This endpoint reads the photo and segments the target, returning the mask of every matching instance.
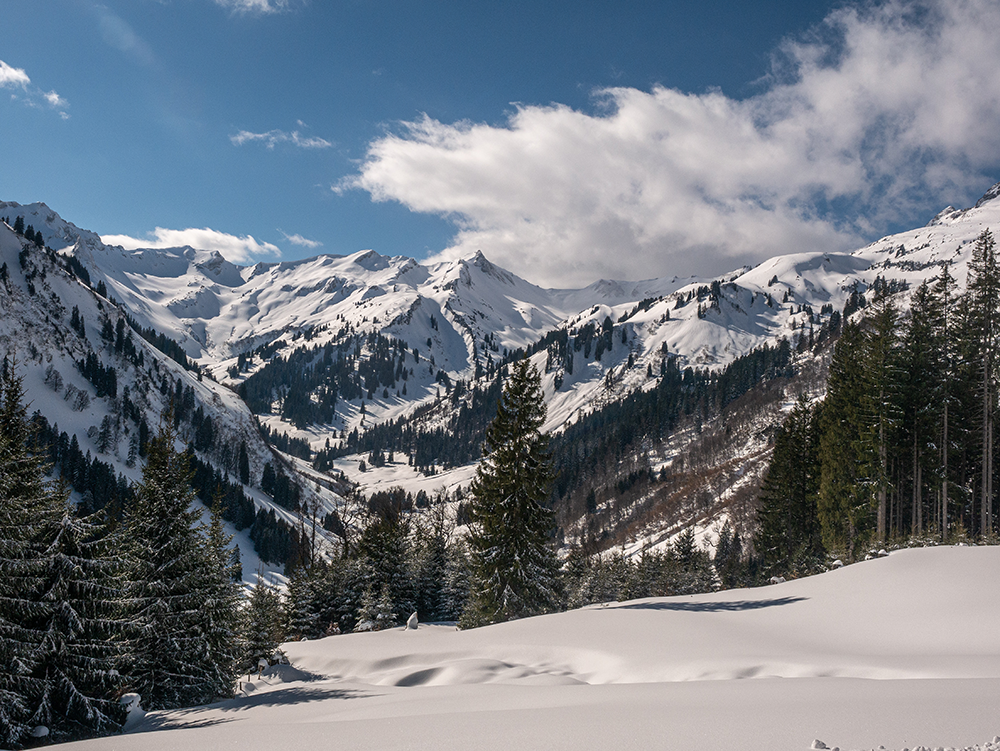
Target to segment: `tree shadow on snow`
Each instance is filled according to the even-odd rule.
[[[277,706],[329,700],[340,700],[366,697],[375,695],[359,691],[334,688],[312,687],[291,687],[254,694],[228,701],[218,707],[224,711],[239,711],[256,707]]]
[[[340,689],[312,687],[308,688],[297,687],[264,692],[256,695],[244,696],[211,705],[172,710],[167,714],[149,713],[133,732],[138,733],[177,729],[191,729],[204,728],[236,721],[237,717],[202,716],[206,712],[220,711],[226,713],[234,713],[258,707],[278,706],[320,701],[349,699],[375,695],[357,691]]]
[[[735,612],[760,609],[791,604],[809,599],[804,597],[784,597],[764,600],[750,600],[707,602],[648,602],[630,603],[612,606],[607,609],[642,609],[699,612]]]

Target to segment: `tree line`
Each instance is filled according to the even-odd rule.
[[[945,542],[973,538],[993,540],[996,534],[995,451],[993,435],[997,397],[997,362],[1000,332],[1000,278],[993,235],[986,229],[973,243],[965,290],[960,292],[948,264],[913,292],[908,311],[901,311],[888,288],[877,290],[862,319],[846,323],[834,350],[825,400],[812,404],[801,400],[790,413],[775,442],[773,458],[759,495],[759,532],[755,543],[768,571],[807,571],[829,552],[854,559],[887,544],[928,537]]]

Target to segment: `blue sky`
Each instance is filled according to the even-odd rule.
[[[579,286],[598,279],[717,273],[782,252],[844,249],[925,221],[947,203],[966,206],[1000,176],[1000,10],[992,0],[865,4],[776,1],[507,3],[266,0],[5,0],[0,51],[0,200],[43,201],[70,221],[127,245],[190,244],[217,248],[241,263],[374,248],[384,254],[446,260],[482,250],[494,261],[544,286]]]

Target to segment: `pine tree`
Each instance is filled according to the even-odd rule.
[[[987,228],[978,237],[973,248],[968,271],[967,294],[969,303],[970,321],[965,333],[972,339],[969,354],[977,370],[978,379],[980,431],[979,439],[981,459],[980,476],[980,535],[987,537],[993,534],[993,428],[996,397],[994,384],[1000,334],[1000,268],[996,260],[995,240]]]
[[[887,534],[888,497],[891,485],[889,451],[900,419],[899,398],[900,376],[897,327],[898,313],[886,290],[882,289],[876,295],[870,308],[870,313],[863,323],[862,361],[864,385],[861,392],[862,426],[860,447],[861,451],[863,482],[870,493],[876,516],[876,539],[881,545],[885,542]]]
[[[14,364],[0,373],[0,657],[5,667],[0,673],[0,744],[15,746],[30,727],[45,725],[54,740],[68,740],[117,730],[123,720],[119,705],[114,700],[122,623],[116,614],[120,607],[116,575],[118,569],[108,540],[94,520],[79,520],[68,503],[68,491],[47,485],[44,479],[45,466],[40,455],[31,450],[32,437],[24,406],[22,383]]]
[[[233,577],[233,552],[239,562],[238,548],[232,544],[232,536],[225,533],[222,520],[223,509],[220,489],[216,493],[213,503],[205,548],[205,565],[202,571],[204,581],[201,586],[205,600],[201,613],[210,656],[207,665],[210,669],[211,692],[215,698],[232,696],[235,682],[240,670],[239,662],[243,652],[239,633],[240,609],[242,602],[242,586],[240,580]]]
[[[870,494],[862,487],[860,445],[863,420],[861,405],[866,385],[863,367],[863,332],[856,323],[846,322],[835,349],[829,372],[827,392],[822,413],[820,446],[821,472],[818,508],[824,547],[829,551],[842,550],[853,560],[857,539],[869,526],[871,513]]]
[[[230,692],[221,687],[209,613],[217,592],[207,571],[212,568],[212,556],[200,532],[200,514],[191,507],[196,497],[190,483],[191,471],[188,457],[175,451],[172,414],[165,414],[159,433],[149,441],[142,481],[136,488],[136,501],[125,522],[132,549],[133,568],[130,573],[130,596],[134,631],[130,646],[130,689],[140,694],[146,709],[171,708],[208,702]]]
[[[250,482],[250,468],[249,459],[246,442],[242,440],[239,447],[238,462],[238,470],[241,483],[248,486]]]
[[[823,553],[817,504],[820,486],[819,431],[819,417],[803,394],[798,400],[777,434],[771,461],[759,494],[758,530],[755,544],[765,575],[807,573],[815,567]]]
[[[552,513],[546,506],[551,476],[547,437],[540,433],[546,411],[538,372],[526,358],[513,364],[499,403],[496,416],[488,428],[483,448],[483,456],[471,485],[470,528],[468,539],[473,561],[473,587],[462,620],[466,626],[494,623],[545,612],[555,607],[558,601],[558,562],[550,546],[550,534],[554,525]]]
[[[257,582],[243,611],[242,624],[242,641],[244,648],[242,663],[242,672],[249,673],[257,671],[260,660],[270,660],[274,657],[285,637],[281,602],[276,588],[264,581],[262,576],[258,572]]]
[[[42,458],[28,450],[31,439],[24,401],[23,378],[16,374],[17,365],[5,357],[0,375],[0,666],[0,744],[15,746],[29,728],[30,698],[38,695],[45,689],[33,675],[38,646],[37,634],[32,630],[33,620],[41,613],[36,599],[41,580],[37,551],[37,543],[45,526],[53,516],[50,494],[44,483]]]
[[[940,429],[940,476],[941,486],[939,511],[941,539],[946,542],[948,535],[949,503],[949,483],[950,459],[952,436],[949,423],[953,404],[957,402],[954,391],[954,372],[957,360],[957,351],[954,334],[955,316],[952,310],[955,281],[950,272],[950,266],[946,261],[943,265],[932,290],[934,299],[935,321],[935,339],[939,343],[940,401],[941,410]]]
[[[116,700],[115,693],[120,687],[119,668],[122,664],[126,623],[120,614],[122,605],[119,590],[121,561],[116,559],[114,551],[122,542],[117,536],[109,535],[96,518],[83,520],[76,517],[68,502],[68,492],[61,490],[54,495],[60,512],[44,530],[40,561],[41,582],[38,591],[38,608],[31,624],[38,641],[33,657],[32,678],[40,691],[31,697],[31,726],[48,726],[52,740],[68,740],[114,732],[120,728],[125,719],[122,705]]]

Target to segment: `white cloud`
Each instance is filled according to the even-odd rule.
[[[260,15],[280,12],[288,9],[290,4],[288,0],[215,0],[216,4],[239,13],[259,14]]]
[[[322,246],[321,242],[306,238],[299,234],[292,234],[290,235],[279,229],[278,231],[284,236],[286,240],[292,244],[312,249],[314,249]]]
[[[788,41],[776,54],[773,70],[756,95],[739,101],[716,91],[694,95],[658,86],[647,92],[625,87],[597,92],[597,113],[585,113],[560,105],[518,107],[503,127],[466,122],[447,124],[425,117],[373,142],[358,173],[334,189],[362,188],[378,201],[396,200],[414,211],[449,216],[459,230],[440,258],[465,256],[480,248],[492,259],[539,283],[561,286],[589,283],[598,277],[634,278],[699,272],[715,273],[777,253],[810,249],[841,250],[894,221],[908,221],[951,201],[969,200],[988,183],[983,171],[1000,166],[1000,6],[991,0],[934,0],[925,4],[892,0],[877,6],[834,10],[807,38]]]
[[[255,257],[264,256],[281,257],[281,251],[277,246],[266,242],[259,242],[251,236],[235,236],[208,228],[190,228],[182,230],[174,230],[158,227],[145,238],[137,238],[125,235],[104,235],[101,240],[107,245],[119,245],[127,249],[146,248],[169,248],[189,246],[201,250],[218,251],[228,260],[234,263],[246,263]]]
[[[68,106],[68,102],[54,91],[50,91],[43,95],[46,101],[54,108],[64,108]]]
[[[334,144],[322,138],[302,136],[298,130],[287,132],[276,129],[263,133],[255,133],[243,130],[230,137],[230,141],[237,146],[241,146],[247,143],[262,142],[270,149],[274,148],[277,143],[288,143],[301,148],[313,149],[330,148]]]
[[[0,87],[15,87],[26,88],[31,81],[24,70],[12,67],[0,59]]]
[[[14,68],[0,59],[0,88],[19,88],[24,92],[22,96],[11,94],[12,99],[20,98],[25,105],[35,108],[41,107],[42,100],[50,107],[59,111],[60,116],[64,119],[68,119],[69,115],[65,111],[69,106],[67,101],[58,95],[55,91],[43,92],[32,85],[29,77],[23,69]]]

